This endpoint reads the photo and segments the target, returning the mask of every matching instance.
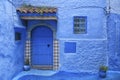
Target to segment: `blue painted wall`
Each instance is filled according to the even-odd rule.
[[[119,15],[111,14],[108,20],[110,20],[108,23],[108,29],[107,26],[107,17],[105,12],[104,9],[106,6],[106,1],[104,0],[92,0],[94,1],[88,0],[72,0],[68,1],[64,0],[57,1],[57,0],[52,1],[48,0],[13,0],[13,5],[7,1],[1,0],[0,5],[0,15],[4,15],[0,19],[0,80],[11,80],[12,76],[13,76],[22,71],[23,65],[24,45],[21,45],[24,43],[15,42],[14,37],[14,27],[16,27],[23,28],[21,23],[16,13],[15,8],[16,6],[16,8],[20,6],[24,3],[29,4],[36,6],[50,6],[57,7],[58,9],[57,16],[58,14],[58,22],[57,27],[58,25],[57,32],[57,39],[59,39],[60,53],[60,65],[59,70],[63,71],[72,72],[82,72],[80,71],[89,72],[94,72],[98,71],[99,66],[103,64],[108,65],[109,65],[111,71],[112,70],[118,70],[120,69],[119,56],[119,45],[119,24],[120,26],[119,19]],[[87,18],[87,34],[73,34],[73,17],[75,16],[86,16]],[[64,52],[65,45],[63,44],[66,42],[76,42],[76,53],[69,53],[69,54]],[[116,24],[116,28],[112,28],[115,26]],[[118,21],[117,25],[116,21]]]
[[[104,0],[96,0],[92,1],[88,0],[74,0],[68,1],[64,0],[58,1],[39,0],[39,3],[38,0],[30,0],[32,1],[24,0],[20,1],[16,0],[13,0],[15,5],[17,6],[15,7],[20,7],[18,6],[24,3],[25,4],[30,4],[34,6],[52,6],[58,8],[58,14],[57,12],[58,18],[58,28],[57,37],[60,38],[72,38],[77,39],[79,37],[81,39],[101,39],[106,38],[106,32],[104,28],[106,28],[105,23],[104,25],[105,21],[105,13],[104,9],[106,5],[106,1]],[[87,21],[88,21],[87,25],[87,29],[88,33],[84,35],[79,35],[73,34],[73,17],[76,16],[87,16]],[[96,34],[93,33],[98,33]]]
[[[98,71],[99,66],[103,64],[106,64],[107,66],[107,34],[106,19],[106,15],[104,9],[106,5],[106,1],[104,0],[93,0],[95,1],[87,0],[74,0],[68,1],[64,0],[58,1],[39,0],[29,0],[31,1],[25,0],[20,1],[16,0],[13,0],[15,5],[16,5],[16,8],[20,6],[20,5],[24,3],[33,5],[34,6],[52,6],[58,8],[57,17],[58,15],[58,20],[57,39],[59,39],[60,53],[60,66],[59,70],[64,71],[76,72],[85,71],[94,71],[92,72]],[[76,16],[86,16],[87,18],[87,34],[74,34],[73,31],[73,17]],[[76,42],[76,53],[74,53],[66,54],[64,51],[65,47],[64,43],[66,42]],[[88,65],[90,66],[87,66]]]
[[[110,70],[120,71],[120,15],[112,13],[112,15],[111,13],[108,17],[108,51],[109,53],[108,52],[109,60],[109,66]]]
[[[107,50],[106,43],[107,39],[106,26],[106,17],[104,9],[106,3],[105,0],[93,0],[95,1],[87,0],[72,0],[70,1],[62,0],[58,2],[58,1],[39,0],[39,3],[38,0],[29,0],[31,1],[25,0],[20,1],[18,0],[13,0],[16,8],[20,6],[23,3],[30,4],[36,6],[53,6],[58,8],[58,13],[57,11],[58,18],[58,22],[57,27],[58,25],[57,34],[57,39],[59,39],[60,53],[60,65],[59,70],[64,71],[72,72],[89,71],[98,71],[99,66],[102,64],[107,64]],[[87,34],[73,34],[73,17],[75,16],[86,16],[87,18]],[[73,54],[73,53],[68,54],[64,53],[64,42],[76,42],[76,53]],[[17,72],[18,71],[22,70],[23,60],[23,52],[21,52],[23,48],[22,49],[22,45],[21,48],[19,47],[19,50],[16,55],[20,56],[19,57],[19,59],[15,58],[16,60],[14,61],[21,61],[20,63],[17,67],[20,69],[16,68]],[[13,18],[14,22],[13,20],[15,26],[20,26],[21,24],[17,15],[16,16],[15,8],[13,8],[13,14],[11,14],[11,18]],[[10,48],[13,48],[16,52],[15,48],[16,50],[20,44],[18,44],[14,43],[14,45],[14,46]],[[13,34],[10,36],[14,36],[14,33],[10,33]],[[6,12],[10,12],[8,9]],[[13,26],[9,27],[13,29]],[[15,52],[14,53],[13,51],[13,53],[15,57]],[[12,41],[14,42],[14,39],[10,41]],[[6,43],[9,41],[5,41]],[[17,55],[20,54],[22,55]],[[14,64],[15,66],[15,63]],[[90,66],[87,66],[88,65]],[[20,66],[22,67],[19,67]]]
[[[48,20],[44,21],[38,20],[29,20],[27,26],[27,30],[31,29],[29,28],[35,26],[35,25],[44,24],[52,26],[56,31],[57,29],[57,21],[55,20]]]
[[[0,16],[1,14],[0,18],[1,16],[0,21],[0,80],[12,80],[12,77],[21,71],[22,71],[23,65],[23,53],[24,49],[22,44],[21,43],[23,42],[18,43],[20,42],[15,42],[14,35],[14,26],[13,15],[12,8],[13,8],[11,3],[10,3],[6,0],[1,0],[0,3]],[[18,27],[17,25],[16,27]],[[21,27],[20,25],[19,27]]]

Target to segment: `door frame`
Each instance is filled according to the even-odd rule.
[[[40,23],[41,24],[37,24],[30,27],[27,31],[27,37],[26,44],[25,57],[25,61],[28,60],[29,60],[29,64],[32,68],[41,69],[47,69],[54,70],[58,69],[59,65],[59,55],[58,51],[59,53],[58,48],[58,40],[56,38],[56,29],[52,26],[50,24]],[[32,35],[31,37],[32,31],[33,29],[37,27],[41,27],[39,26],[44,26],[50,28],[53,32],[53,65],[47,66],[43,66],[37,65],[35,66],[31,64],[31,41]]]

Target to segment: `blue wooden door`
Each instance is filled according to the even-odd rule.
[[[53,65],[53,33],[51,29],[47,27],[43,26],[39,26],[41,27],[36,27],[36,28],[32,30],[32,36],[31,43],[32,41],[31,46],[32,49],[30,50],[32,51],[31,55],[32,65]]]

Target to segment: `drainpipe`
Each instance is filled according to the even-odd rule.
[[[109,26],[109,21],[108,20],[110,16],[111,8],[110,4],[110,0],[106,0],[108,1],[106,5],[107,5],[106,10],[106,21],[107,33],[107,64],[109,67],[109,40],[108,42],[109,38],[108,40],[109,33],[108,35],[109,28],[108,30]]]

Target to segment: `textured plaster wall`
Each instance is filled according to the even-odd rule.
[[[108,8],[110,7],[110,9],[107,10],[111,13],[110,14],[107,20],[108,20],[108,24],[107,22],[108,26],[108,48],[109,62],[109,66],[110,70],[116,71],[120,71],[120,0],[107,0],[107,4]]]
[[[104,9],[106,6],[106,1],[104,0],[68,0],[70,1],[62,0],[59,1],[55,0],[54,1],[48,0],[13,0],[16,7],[16,8],[22,5],[23,4],[30,4],[34,6],[52,6],[58,8],[58,13],[57,11],[58,19],[58,23],[57,28],[58,26],[57,33],[57,38],[59,39],[60,43],[60,67],[59,69],[63,71],[77,72],[84,71],[94,71],[92,72],[98,71],[99,66],[103,64],[107,65],[107,34],[106,29],[107,31],[106,22],[106,14],[104,10]],[[76,16],[87,16],[87,34],[73,34],[73,17]],[[75,53],[64,53],[64,42],[71,42],[69,41],[73,41],[77,43],[77,52]]]
[[[104,0],[93,0],[95,1],[87,0],[72,0],[68,1],[64,0],[56,1],[57,0],[52,1],[48,0],[21,0],[23,1],[16,0],[12,0],[15,2],[13,2],[16,6],[17,7],[18,7],[23,4],[29,4],[35,6],[52,6],[58,8],[58,13],[57,11],[58,19],[58,28],[57,37],[60,38],[75,38],[77,39],[78,37],[82,39],[85,38],[85,39],[88,38],[88,39],[93,38],[91,39],[98,38],[96,39],[101,38],[99,39],[103,38],[106,38],[106,29],[105,29],[106,27],[105,22],[106,24],[105,18],[106,20],[104,8],[106,7],[106,1]],[[79,35],[73,34],[73,16],[87,16],[87,32],[88,30],[87,34]],[[96,33],[98,34],[93,34]],[[94,20],[94,24],[93,22]]]
[[[15,42],[14,37],[14,23],[13,19],[12,8],[13,8],[11,3],[10,3],[6,0],[1,0],[0,3],[0,80],[11,80],[14,75],[22,70],[23,66],[23,45],[22,47],[21,43]]]
[[[94,6],[105,7],[106,5],[106,1],[104,0],[92,0],[94,1],[88,0],[68,0],[70,1],[62,0],[59,1],[55,0],[13,0],[13,4],[14,2],[16,6],[19,6],[24,3],[27,4],[31,4],[35,6],[53,6],[61,8],[63,7],[64,8],[70,8],[70,6],[74,8],[74,7],[87,6]]]
[[[60,68],[61,66],[60,70],[72,72],[83,72],[81,71],[85,72],[83,71],[88,72],[97,72],[99,70],[99,66],[102,65],[107,64],[107,56],[106,52],[107,52],[106,40],[74,40],[70,41],[70,40],[67,42],[76,42],[77,44],[76,53],[64,53],[64,46],[61,46],[60,49],[61,53],[60,54]],[[66,40],[62,40],[61,42],[60,40],[60,45],[64,45],[64,42],[68,41]]]
[[[78,38],[81,39],[102,39],[106,38],[106,33],[105,29],[106,27],[104,23],[105,23],[105,17],[103,9],[99,8],[80,8],[76,9],[60,9],[58,13],[59,20],[58,27],[57,37],[60,38],[78,39]],[[73,31],[73,16],[87,16],[87,34],[74,34]]]
[[[120,41],[120,15],[116,14],[111,14],[108,19],[108,29],[107,30],[106,24],[106,17],[104,9],[106,6],[106,1],[104,0],[68,0],[70,1],[62,0],[59,1],[55,0],[53,1],[49,0],[13,0],[13,3],[15,7],[19,7],[20,5],[24,3],[29,4],[36,6],[53,6],[58,8],[58,13],[57,11],[58,19],[58,25],[57,38],[59,39],[60,43],[60,70],[65,71],[75,72],[86,71],[98,71],[99,65],[104,64],[109,65],[110,70],[120,70]],[[0,19],[0,80],[11,80],[12,76],[21,71],[22,71],[23,65],[23,58],[24,47],[23,42],[15,42],[14,39],[14,26],[23,28],[20,26],[21,24],[17,15],[14,7],[6,0],[1,0],[0,3],[0,15],[2,15]],[[87,34],[73,34],[73,16],[87,16]],[[64,42],[76,42],[77,44],[76,50],[77,49],[76,53],[64,53]],[[112,13],[119,13],[119,0],[111,0],[111,9]],[[107,32],[105,31],[108,30],[108,38],[107,36]]]
[[[109,57],[109,64],[110,70],[113,70],[120,71],[120,15],[118,14],[110,14],[108,20],[108,45],[109,55],[108,53]]]

